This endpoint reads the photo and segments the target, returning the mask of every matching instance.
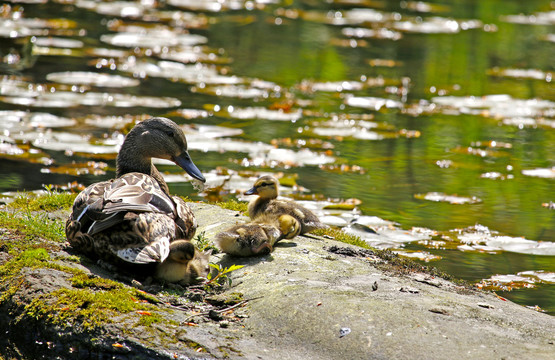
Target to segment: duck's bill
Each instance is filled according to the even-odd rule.
[[[178,156],[174,157],[173,160],[176,164],[185,170],[189,175],[198,180],[205,182],[206,180],[200,171],[197,167],[192,161],[188,152],[184,152]]]
[[[256,187],[254,187],[248,190],[243,194],[247,195],[253,195],[258,194]]]

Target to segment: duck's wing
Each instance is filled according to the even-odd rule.
[[[176,212],[175,205],[168,195],[163,192],[158,184],[154,179],[147,175],[143,174],[129,173],[115,180],[104,192],[101,200],[98,200],[87,209],[87,215],[93,222],[87,230],[88,235],[93,235],[99,232],[115,226],[123,221],[126,213],[130,212],[137,213],[148,212],[168,214],[173,217]]]
[[[128,262],[138,264],[143,264],[155,262],[161,263],[168,257],[170,250],[170,241],[168,237],[163,237],[143,247],[134,247],[117,250],[115,252],[118,257]]]
[[[105,181],[90,185],[77,196],[74,202],[71,213],[66,224],[66,236],[71,243],[75,242],[80,236],[80,234],[86,233],[95,220],[89,215],[93,214],[102,208],[104,194],[106,189],[110,188],[112,181]]]
[[[190,207],[186,204],[184,200],[174,195],[172,198],[175,204],[177,215],[175,219],[175,223],[182,233],[180,237],[187,240],[192,239],[195,234],[198,225],[195,217],[193,212]]]

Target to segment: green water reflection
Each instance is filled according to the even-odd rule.
[[[421,132],[418,138],[394,138],[377,141],[330,138],[336,156],[343,162],[365,168],[364,174],[336,174],[312,166],[284,169],[299,174],[299,183],[316,193],[331,197],[361,199],[361,212],[397,222],[404,228],[419,226],[444,231],[480,224],[506,235],[541,241],[555,241],[555,212],[541,205],[555,199],[554,180],[524,176],[522,170],[555,166],[555,130],[551,127],[524,127],[500,125],[500,119],[468,114],[423,114],[416,116],[397,110],[371,111],[344,105],[344,96],[331,92],[304,93],[298,86],[303,80],[323,82],[383,78],[400,92],[404,80],[407,104],[429,100],[443,91],[453,96],[476,96],[505,94],[517,99],[539,98],[555,102],[555,88],[551,81],[489,76],[491,68],[537,69],[554,73],[555,44],[543,39],[553,31],[553,26],[518,24],[501,21],[501,16],[553,11],[551,1],[445,1],[441,2],[448,10],[436,15],[458,19],[477,19],[492,26],[450,34],[405,34],[401,40],[360,39],[352,43],[341,34],[342,27],[308,19],[276,16],[282,6],[303,12],[347,10],[357,6],[314,1],[284,1],[261,10],[245,10],[207,14],[212,20],[206,28],[190,31],[207,36],[210,48],[219,49],[234,61],[227,66],[234,75],[270,81],[289,89],[295,97],[311,101],[309,108],[322,114],[322,120],[330,113],[373,114],[377,123]],[[462,252],[458,250],[432,250],[410,243],[408,249],[429,251],[442,257],[435,265],[456,276],[475,281],[497,274],[512,274],[532,270],[555,272],[554,257],[504,253],[494,255]],[[211,96],[191,91],[191,85],[151,77],[141,80],[141,86],[125,89],[125,93],[177,97],[185,108],[201,109],[207,104],[253,106],[252,100]],[[296,124],[258,120],[236,120],[215,116],[201,120],[207,124],[241,127],[244,131],[242,139],[267,143],[277,138],[311,138],[310,134],[298,129],[319,118],[303,118]],[[87,184],[101,179],[93,176],[81,177],[41,174],[39,166],[0,159],[0,191],[36,189],[47,183],[60,183],[76,180]],[[49,2],[42,5],[25,5],[25,17],[61,17],[77,20],[87,34],[84,39],[90,46],[106,46],[98,41],[100,35],[107,33],[106,20],[114,18],[73,6]],[[3,73],[23,75],[37,82],[46,82],[45,75],[52,72],[93,70],[87,57],[35,56],[31,67],[18,69],[3,66]],[[502,294],[520,303],[539,306],[555,315],[554,284]],[[42,109],[58,115],[76,117],[89,113],[110,115],[137,114],[166,115],[166,109],[97,107],[78,107],[69,109]],[[240,160],[245,154],[190,152],[197,165],[205,171],[221,166],[239,169],[243,167],[228,159]],[[470,205],[457,205],[419,200],[414,195],[428,192],[439,192],[477,197],[483,201]],[[512,144],[511,149],[498,149],[498,156],[482,157],[452,150],[491,140]],[[377,85],[350,93],[360,96],[372,96],[399,99],[399,93]],[[401,8],[400,2],[383,2],[381,10],[419,15]],[[394,67],[370,66],[370,59],[386,59],[398,62]],[[0,46],[3,56],[26,41],[8,41]],[[513,177],[506,180],[494,180],[480,177],[487,172],[498,172]],[[191,186],[175,184],[171,190],[187,195]],[[0,110],[26,109],[20,106],[0,103]],[[269,106],[278,99],[256,101],[255,106]],[[97,136],[106,130],[82,127]],[[451,167],[439,167],[437,161],[450,161]],[[52,152],[53,159],[64,159],[64,154]],[[79,126],[69,131],[80,132]]]

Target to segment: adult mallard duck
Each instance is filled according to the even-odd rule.
[[[75,200],[72,211],[65,228],[67,239],[75,249],[111,262],[143,264],[163,262],[170,252],[170,243],[177,239],[192,239],[197,226],[193,213],[182,199],[170,196],[168,187],[161,174],[152,163],[152,158],[170,159],[194,178],[204,183],[205,179],[190,157],[187,151],[187,141],[181,129],[172,120],[159,117],[139,122],[127,135],[118,154],[116,161],[116,179],[92,184],[80,193]]]
[[[266,254],[271,252],[275,243],[282,239],[290,239],[296,236],[300,233],[300,224],[296,219],[289,215],[273,216],[275,215],[262,215],[253,221],[245,224],[236,225],[216,235],[214,241],[220,250],[228,254],[238,256],[250,256]]]
[[[252,220],[264,214],[277,216],[284,215],[289,215],[294,218],[299,222],[301,227],[300,234],[304,234],[320,228],[326,227],[313,212],[298,204],[292,200],[278,200],[279,190],[278,191],[279,184],[278,180],[272,176],[262,176],[255,182],[253,187],[244,193],[247,195],[260,195],[249,203],[248,208],[249,215]]]

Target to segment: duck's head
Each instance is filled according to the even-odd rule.
[[[272,199],[273,198],[277,198],[278,194],[278,190],[279,184],[278,180],[272,176],[267,175],[261,177],[255,182],[253,187],[244,193],[246,195],[253,195],[257,194],[262,198]]]
[[[281,215],[278,220],[279,224],[280,231],[282,235],[282,237],[287,239],[291,239],[300,234],[301,228],[299,221],[293,217],[289,215]]]
[[[171,160],[186,171],[189,175],[198,180],[205,182],[205,178],[197,167],[192,161],[188,152],[187,143],[184,133],[174,122],[166,118],[160,117],[155,117],[138,123],[127,135],[118,156],[117,163],[117,172],[119,176],[127,172],[137,171],[141,172],[147,165],[150,169],[151,163],[151,158],[158,158]]]

